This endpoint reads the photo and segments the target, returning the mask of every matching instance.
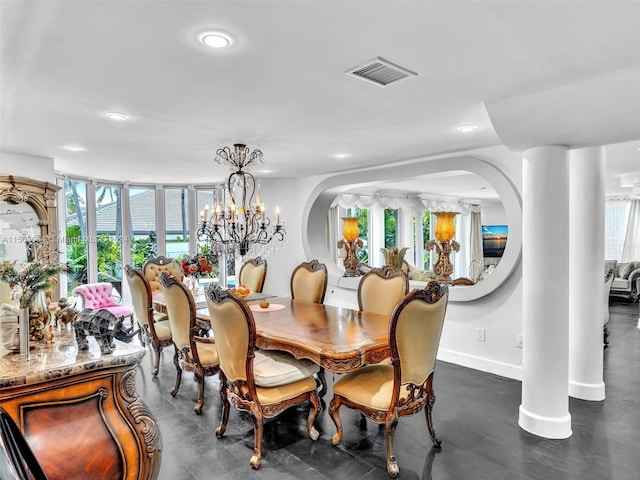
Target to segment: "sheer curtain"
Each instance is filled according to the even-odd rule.
[[[470,239],[470,250],[471,254],[470,259],[469,276],[475,283],[484,269],[482,237],[482,226],[481,211],[472,211],[471,214]]]
[[[626,233],[621,258],[621,262],[628,262],[640,260],[640,200],[636,199],[631,201],[627,224]]]

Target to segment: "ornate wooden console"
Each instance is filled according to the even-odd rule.
[[[141,347],[116,341],[116,349],[112,354],[102,355],[92,336],[89,350],[79,351],[72,330],[58,333],[53,344],[38,343],[32,353],[35,359],[21,362],[14,361],[18,356],[0,345],[0,403],[20,428],[49,480],[77,478],[116,479],[128,480],[157,478],[160,468],[162,444],[157,422],[137,393],[135,387],[135,367],[146,351]],[[15,324],[2,324],[2,344],[6,343]]]

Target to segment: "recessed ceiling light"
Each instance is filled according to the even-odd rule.
[[[474,131],[478,129],[478,126],[473,124],[470,124],[466,125],[462,125],[456,128],[461,132],[464,133],[469,133]]]
[[[129,119],[129,115],[123,113],[115,112],[109,112],[104,115],[113,120],[120,121],[128,120]]]
[[[336,153],[332,155],[332,156],[336,158],[341,159],[348,157],[349,157],[349,154],[347,153]]]
[[[86,151],[86,148],[83,147],[79,145],[68,145],[61,147],[66,150],[75,152]]]
[[[232,39],[227,35],[220,32],[203,32],[199,37],[201,43],[206,46],[214,48],[224,48],[229,47],[232,43]]]

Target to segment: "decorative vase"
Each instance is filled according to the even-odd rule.
[[[31,313],[30,314],[31,318],[37,318],[45,327],[49,324],[51,315],[48,307],[49,303],[47,300],[47,295],[45,290],[40,290],[34,297],[29,308]]]
[[[14,357],[14,361],[27,361],[34,357],[30,356],[29,331],[30,312],[28,307],[24,308],[20,308],[19,313],[18,333],[19,337],[19,356]]]
[[[190,280],[190,287],[191,291],[194,295],[198,294],[200,289],[198,277],[195,275],[191,275]]]
[[[405,252],[409,249],[406,247],[399,249],[396,246],[391,248],[381,248],[380,250],[383,254],[385,259],[385,263],[392,266],[397,269],[402,270],[404,261]]]

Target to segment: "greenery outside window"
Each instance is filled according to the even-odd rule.
[[[67,275],[67,297],[76,286],[87,283],[88,272],[87,241],[87,216],[86,193],[87,184],[85,182],[70,180],[64,182],[65,193],[66,231],[66,252],[68,268]],[[65,295],[64,288],[62,294]]]
[[[397,229],[398,217],[398,209],[384,209],[384,247],[387,248],[397,247],[397,238],[398,233]]]

